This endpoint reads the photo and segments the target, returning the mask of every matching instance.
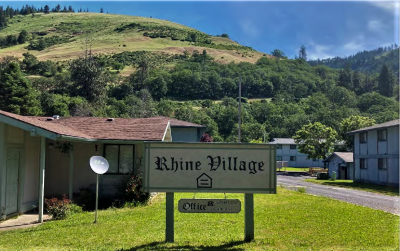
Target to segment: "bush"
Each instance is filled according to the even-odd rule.
[[[318,173],[317,176],[317,180],[329,180],[329,174],[327,173]]]
[[[52,217],[52,219],[57,220],[68,218],[67,217],[70,212],[71,208],[70,204],[72,203],[65,194],[64,196],[63,194],[62,199],[53,198],[49,199],[45,199],[46,207],[46,208],[48,212]]]
[[[118,201],[117,199],[117,204],[121,206],[125,205],[126,203],[131,204],[133,203],[134,205],[145,204],[149,200],[150,196],[150,194],[142,191],[142,181],[143,177],[142,174],[132,174],[123,179],[122,181],[119,185],[119,197]]]
[[[77,205],[81,206],[84,211],[94,210],[95,208],[95,202],[96,196],[95,191],[94,191],[89,188],[80,188],[80,190],[79,194],[74,200]]]

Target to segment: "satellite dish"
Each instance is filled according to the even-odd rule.
[[[91,168],[95,173],[99,174],[103,174],[107,172],[109,167],[109,165],[108,161],[104,158],[100,156],[92,156],[90,159],[90,164]]]

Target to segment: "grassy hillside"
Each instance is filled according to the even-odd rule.
[[[201,53],[204,49],[220,63],[227,63],[233,61],[255,62],[265,54],[255,51],[248,47],[242,46],[227,38],[211,36],[200,31],[172,22],[151,18],[109,14],[91,13],[55,13],[47,14],[37,13],[33,16],[16,16],[8,21],[8,27],[2,30],[0,36],[4,38],[9,35],[18,35],[22,30],[26,30],[34,40],[44,39],[57,36],[63,39],[62,43],[53,45],[40,51],[36,50],[28,50],[40,60],[51,60],[58,61],[77,57],[83,50],[86,39],[92,39],[92,52],[96,54],[106,54],[119,53],[125,51],[161,51],[169,53],[177,53],[181,54],[186,50],[192,53],[195,49]],[[0,50],[0,57],[11,55],[21,58],[23,53],[28,51],[27,47],[31,42],[20,45],[15,45]],[[197,43],[185,40],[185,38],[192,36],[196,34]]]

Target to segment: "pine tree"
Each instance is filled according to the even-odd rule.
[[[0,109],[6,111],[22,115],[41,115],[41,109],[40,104],[37,93],[32,87],[29,81],[23,76],[18,63],[14,62],[10,62],[7,66],[2,73],[0,77]]]
[[[391,97],[393,94],[393,89],[395,81],[395,78],[393,74],[390,70],[389,68],[385,63],[382,67],[381,73],[380,73],[378,81],[378,90],[380,94],[384,96]]]
[[[4,7],[0,6],[0,29],[2,29],[6,27],[7,25],[6,14],[3,10],[3,8]]]
[[[299,59],[304,59],[302,60],[307,61],[307,57],[306,48],[303,44],[300,48],[299,53]]]
[[[45,5],[44,9],[44,13],[47,14],[51,13],[50,12],[50,9],[48,5]]]
[[[346,88],[350,90],[353,90],[354,88],[353,84],[351,71],[350,69],[350,65],[351,64],[347,63],[345,69],[340,71],[339,76],[339,81],[338,85]]]

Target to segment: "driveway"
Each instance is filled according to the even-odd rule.
[[[400,206],[399,208],[400,196],[391,196],[379,194],[357,190],[350,189],[331,186],[323,185],[316,184],[303,181],[305,179],[311,176],[293,176],[279,175],[278,173],[277,178],[278,187],[281,184],[285,186],[286,188],[294,190],[298,187],[306,187],[306,192],[310,194],[327,197],[343,201],[350,203],[384,211],[399,215],[400,215]]]

